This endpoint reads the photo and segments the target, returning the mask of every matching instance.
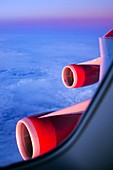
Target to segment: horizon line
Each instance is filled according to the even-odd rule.
[[[50,18],[26,18],[10,19],[0,19],[0,27],[8,27],[6,26],[11,27],[11,26],[20,27],[45,27],[43,26],[51,27],[49,26],[57,27],[55,26],[60,27],[78,27],[85,26],[83,27],[88,26],[92,27],[94,26],[98,26],[102,25],[103,26],[107,25],[108,26],[112,26],[113,28],[113,18],[82,18],[84,17],[80,18],[56,18],[52,17]]]

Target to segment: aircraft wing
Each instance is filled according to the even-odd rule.
[[[17,123],[16,132],[16,138],[18,147],[21,154],[24,160],[28,160],[45,154],[57,147],[60,144],[67,139],[68,136],[78,127],[79,123],[82,118],[83,114],[87,109],[90,103],[92,107],[94,102],[90,99],[74,105],[45,115],[35,115],[24,118]],[[81,87],[95,83],[98,81],[103,82],[105,75],[111,65],[113,61],[113,29],[100,39],[100,57],[93,60],[82,63],[70,65],[63,68],[62,78],[65,86],[69,88],[76,88]],[[86,168],[92,167],[90,164],[88,167],[88,164],[80,159],[78,150],[79,146],[76,149],[78,154],[78,158],[81,162]],[[97,117],[93,114],[94,118],[96,117],[97,123],[100,118],[100,123],[102,122],[101,116],[105,113],[102,111],[103,112],[100,117]],[[84,149],[80,152],[84,154],[85,147],[89,148],[88,147],[84,140],[85,146],[79,145]],[[97,108],[93,106],[93,112],[100,107],[97,104]],[[92,155],[94,151],[90,146],[90,142],[89,146]],[[110,75],[113,79],[113,69],[110,73]],[[99,142],[94,131],[95,138],[93,139]],[[113,85],[109,84],[110,89],[113,89]],[[94,160],[93,157],[92,165],[94,165],[96,158]],[[87,136],[89,142],[90,141],[90,137],[91,136]],[[88,159],[90,154],[90,151],[88,151]],[[104,102],[104,104],[108,105],[108,102]],[[86,130],[86,125],[82,131]],[[79,154],[85,159],[84,155]],[[79,161],[79,166],[82,167],[82,166]],[[96,147],[95,143],[93,143],[93,146]],[[100,167],[103,167],[103,165],[99,164]],[[101,126],[98,123],[99,129]],[[110,77],[109,81],[112,82]],[[82,139],[80,140],[83,145]],[[91,77],[91,76],[93,76],[93,81]],[[103,91],[100,93],[103,95]],[[97,93],[96,96],[100,96]],[[93,129],[91,132],[93,133]],[[102,152],[105,154],[106,152]],[[113,134],[112,137],[113,140]],[[112,152],[109,153],[112,154]],[[97,165],[94,166],[97,167]],[[77,160],[77,155],[76,158]]]

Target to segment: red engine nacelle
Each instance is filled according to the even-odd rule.
[[[99,81],[100,65],[91,65],[83,64],[79,65],[73,64],[68,65],[70,66],[65,66],[62,71],[62,80],[65,86],[69,88],[76,88],[89,85],[93,84]]]
[[[53,149],[66,139],[73,130],[76,127],[81,116],[81,113],[77,114],[61,115],[46,117],[39,117],[39,115],[32,116],[25,118],[21,119],[17,124],[16,129],[16,138],[18,147],[22,157],[25,160],[31,159],[41,155]]]

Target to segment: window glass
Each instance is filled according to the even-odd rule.
[[[0,152],[0,166],[6,166],[23,160],[17,145],[21,146],[25,149],[23,154],[29,159],[39,151],[33,150],[34,145],[39,146],[40,142],[32,136],[31,132],[36,133],[31,124],[34,122],[36,128],[36,123],[32,115],[43,114],[65,108],[92,98],[98,86],[98,82],[92,85],[85,86],[74,89],[66,88],[63,84],[61,77],[62,70],[66,65],[74,63],[75,64],[91,60],[99,57],[98,37],[103,35],[110,26],[110,22],[108,19],[108,25],[104,27],[106,20],[102,20],[82,19],[84,15],[83,13],[81,17],[76,18],[76,12],[72,15],[71,11],[75,11],[76,5],[78,5],[79,10],[81,11],[80,4],[77,4],[73,1],[72,2],[68,1],[58,2],[51,2],[48,7],[46,3],[44,7],[42,2],[34,1],[25,1],[25,5],[22,1],[6,1],[8,0],[0,2]],[[53,136],[53,143],[48,143],[42,136],[42,145],[45,141],[44,149],[40,148],[42,154],[48,151],[48,146],[52,149],[65,139],[76,126],[83,110],[79,109],[78,117],[72,114],[68,114],[72,111],[64,112],[68,115],[63,115],[49,118],[41,118],[38,125],[42,128],[42,132],[39,127],[40,135],[45,135],[49,141],[49,133]],[[24,136],[21,141],[17,141],[16,130],[18,121],[23,120],[23,117],[25,122],[21,122],[18,126],[22,127],[21,132],[18,130],[19,137]],[[46,126],[50,130],[48,134],[45,130]],[[32,117],[30,122],[27,117]],[[66,128],[68,133],[64,134]],[[62,8],[59,9],[59,4]],[[70,83],[72,84],[73,77]],[[59,135],[56,135],[57,131]],[[29,127],[31,128],[29,132]],[[38,9],[40,9],[38,13]]]

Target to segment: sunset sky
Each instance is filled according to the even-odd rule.
[[[64,17],[73,18],[108,18],[112,17],[113,19],[113,0],[101,0],[103,1],[95,0],[1,0],[0,3],[0,19],[4,19],[23,18],[66,18]]]
[[[101,0],[103,1],[97,0],[1,0],[0,3],[0,23],[3,22],[1,23],[8,21],[15,21],[22,20],[26,21],[33,22],[37,20],[45,20],[52,19],[52,23],[55,22],[55,18],[58,22],[59,19],[64,19],[65,21],[70,23],[70,25],[74,22],[72,19],[76,19],[83,23],[87,21],[84,20],[89,20],[88,22],[91,23],[90,25],[95,23],[100,24],[102,22],[103,24],[104,25],[108,23],[111,25],[113,24],[113,0]],[[101,21],[99,20],[103,20],[104,18],[105,22]],[[75,22],[76,26],[79,23]],[[47,22],[51,23],[51,20]],[[62,24],[62,21],[59,23]]]

